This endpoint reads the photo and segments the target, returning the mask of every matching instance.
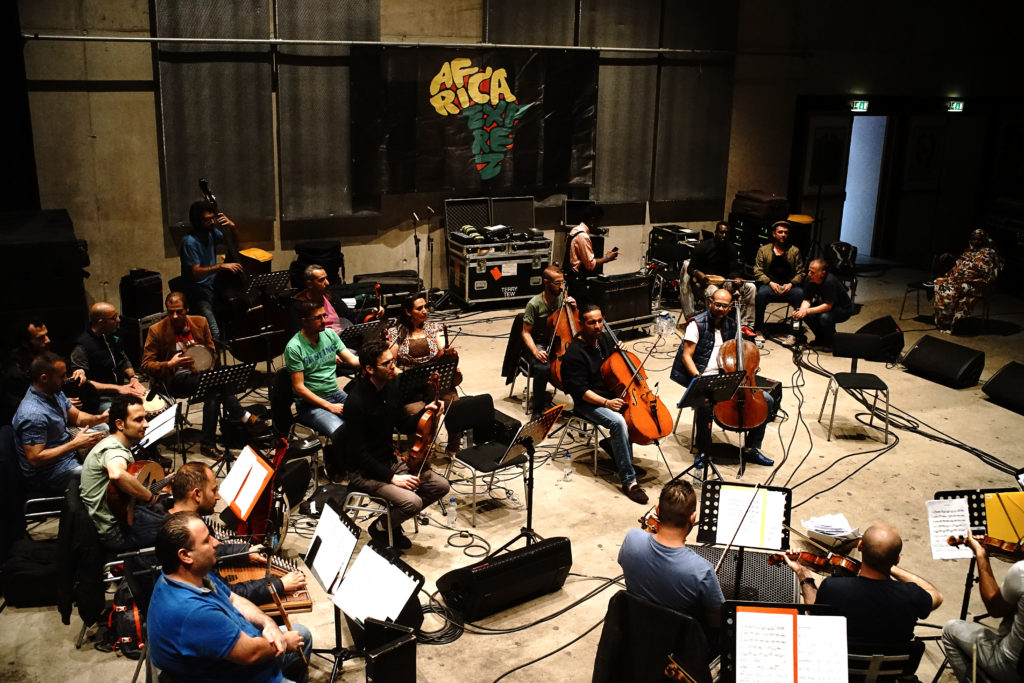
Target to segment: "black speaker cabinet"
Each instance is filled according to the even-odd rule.
[[[595,277],[587,281],[588,291],[588,302],[599,306],[607,323],[614,326],[616,323],[631,322],[651,314],[651,305],[649,284],[646,276],[634,274],[621,274],[617,275]]]
[[[1011,361],[997,371],[982,387],[982,391],[994,401],[1016,412],[1024,414],[1024,395],[1020,392],[1024,384],[1024,364],[1016,361]]]
[[[739,550],[731,547],[721,568],[720,583],[725,599],[777,603],[795,603],[799,595],[795,574],[783,563],[769,565],[765,559],[774,553],[751,549],[744,549],[742,570],[739,574],[739,583],[737,587],[737,570],[739,566]],[[724,548],[714,546],[688,545],[691,549],[713,565],[717,564],[722,555]]]
[[[120,279],[119,288],[121,303],[121,315],[126,318],[140,319],[163,311],[163,297],[162,278],[160,273],[143,269],[133,269]]]
[[[561,588],[572,565],[570,540],[566,537],[552,537],[523,548],[483,560],[467,567],[453,570],[440,577],[436,584],[448,607],[457,612],[468,622],[490,615]]]
[[[880,355],[872,360],[891,362],[896,362],[902,352],[905,345],[904,334],[894,319],[890,315],[875,319],[857,330],[857,334],[873,334],[879,336],[881,340]]]
[[[908,371],[925,378],[955,388],[964,388],[977,385],[984,367],[985,353],[974,349],[928,335],[919,340],[907,353],[903,359],[903,364]]]

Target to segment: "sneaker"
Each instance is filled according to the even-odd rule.
[[[646,505],[649,501],[648,496],[644,490],[634,482],[631,486],[622,485],[622,489],[623,491],[629,499],[637,503]]]
[[[770,466],[774,465],[774,461],[766,456],[758,449],[749,449],[743,451],[743,459],[748,463],[765,466]]]
[[[784,347],[788,348],[792,348],[796,346],[798,342],[797,336],[790,334],[785,337],[781,343]]]

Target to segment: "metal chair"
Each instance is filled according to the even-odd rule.
[[[887,644],[875,644],[852,641],[848,643],[848,670],[850,681],[873,683],[877,681],[895,681],[914,675],[918,667],[925,648],[925,641],[915,638],[907,643]]]
[[[352,490],[348,490],[343,506],[344,513],[352,515],[353,521],[358,522],[384,515],[387,523],[388,541],[390,546],[394,547],[393,533],[391,521],[391,505],[389,501],[381,497],[374,496],[368,493]],[[418,518],[413,516],[414,532],[418,534]],[[361,515],[358,513],[366,513]]]
[[[889,418],[889,390],[885,382],[874,374],[857,372],[858,359],[871,360],[879,360],[881,352],[881,339],[878,335],[866,334],[836,333],[833,340],[833,357],[852,358],[851,371],[835,373],[831,377],[824,396],[818,419],[820,424],[829,394],[833,393],[833,403],[828,430],[827,440],[830,441],[839,389],[858,392],[875,391],[871,411],[871,418],[868,424],[873,424],[879,394],[885,394],[885,443],[888,444]]]

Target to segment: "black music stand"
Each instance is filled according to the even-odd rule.
[[[446,392],[454,389],[458,361],[458,357],[441,357],[441,359],[424,365],[405,370],[399,374],[397,379],[399,393],[404,404],[407,404],[422,400],[424,392],[427,388],[430,375],[436,372],[441,376],[439,387],[440,392]]]
[[[244,390],[255,367],[256,363],[248,363],[207,370],[199,373],[199,381],[195,389],[187,400],[188,406],[204,402],[218,394],[230,393],[237,394]],[[214,468],[215,474],[219,474],[233,462],[234,458],[229,450],[225,450],[225,456]]]
[[[290,277],[290,271],[285,270],[259,274],[250,276],[250,280],[245,292],[246,294],[253,295],[262,292],[266,294],[274,294],[284,289],[289,285]]]
[[[544,441],[564,409],[564,404],[559,404],[546,411],[540,416],[522,426],[499,463],[505,463],[517,457],[525,452],[528,458],[529,466],[528,479],[526,485],[527,511],[527,519],[526,524],[517,535],[489,556],[492,557],[507,549],[521,538],[525,538],[527,547],[542,539],[533,529],[534,471],[535,449],[536,445]]]
[[[681,409],[685,407],[693,408],[695,412],[695,420],[697,408],[705,404],[713,404],[728,400],[736,393],[745,376],[745,372],[736,372],[694,377],[676,407]],[[710,453],[703,453],[702,463],[695,462],[674,478],[673,480],[684,476],[691,471],[701,467],[703,471],[699,477],[695,474],[695,478],[699,479],[702,484],[709,482],[708,469],[713,470],[716,480],[723,481],[723,477],[711,459]],[[743,473],[743,460],[741,447],[739,478]]]
[[[357,351],[366,339],[382,336],[384,322],[380,319],[364,323],[356,324],[344,329],[339,333],[339,337],[346,347]]]
[[[721,502],[723,481],[710,481],[702,490],[697,541],[705,545],[715,545],[724,546],[718,536],[719,515],[723,508]],[[785,506],[783,512],[783,525],[781,529],[781,543],[779,548],[738,544],[734,543],[731,547],[737,549],[734,587],[733,592],[734,598],[739,599],[743,572],[744,552],[746,547],[781,551],[789,548],[789,530],[792,501],[791,489],[781,487],[759,486],[761,490],[772,492],[783,493],[785,497]],[[758,487],[749,484],[731,483],[727,486],[741,487],[752,491]],[[729,529],[727,534],[731,537],[736,529]]]

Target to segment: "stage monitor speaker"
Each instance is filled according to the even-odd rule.
[[[607,324],[614,325],[620,322],[629,322],[651,314],[650,286],[645,276],[632,273],[598,277],[587,279],[587,302],[595,304],[599,306]]]
[[[984,367],[985,356],[983,352],[929,335],[922,338],[907,352],[903,359],[903,365],[912,373],[933,381],[959,389],[977,385]]]
[[[1024,394],[1021,393],[1021,389],[1024,385],[1024,364],[1016,361],[1011,361],[998,370],[982,387],[982,391],[994,401],[1016,412],[1024,414]]]
[[[572,564],[570,539],[566,537],[552,537],[517,550],[491,557],[466,567],[450,571],[439,578],[436,584],[448,607],[460,614],[465,621],[473,621],[501,611],[536,597],[559,590],[563,585]]]
[[[905,344],[904,334],[894,319],[890,315],[875,319],[857,330],[857,334],[873,334],[879,336],[881,340],[879,356],[870,360],[889,362],[897,362]]]
[[[758,550],[729,548],[728,555],[722,565],[719,580],[725,599],[774,603],[795,603],[800,595],[795,575],[784,563],[768,564],[766,559],[774,553]],[[699,555],[713,565],[717,564],[724,548],[713,546],[686,545]],[[738,590],[736,582],[736,570],[739,565],[738,558],[739,552],[744,552],[744,557]]]

